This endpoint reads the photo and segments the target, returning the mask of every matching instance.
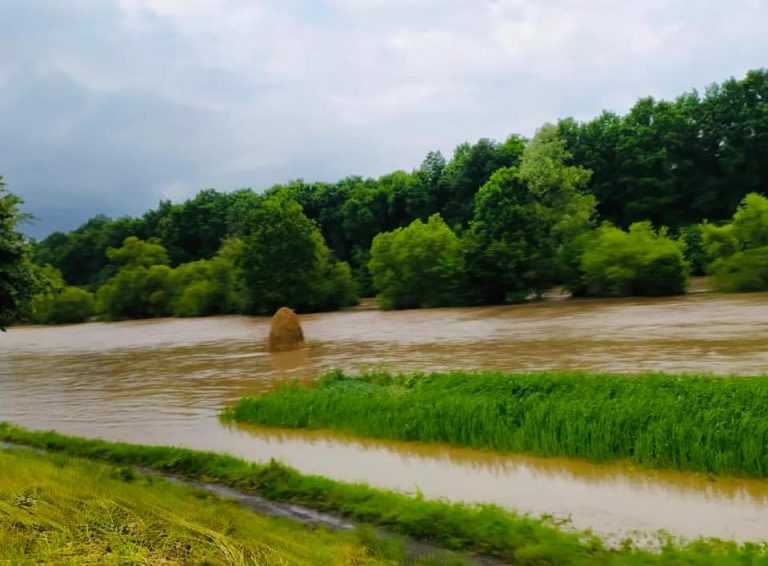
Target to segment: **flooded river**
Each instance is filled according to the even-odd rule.
[[[556,300],[520,306],[391,312],[361,310],[301,317],[310,347],[297,352],[269,355],[262,348],[268,329],[268,319],[239,317],[148,321],[54,327],[20,327],[0,336],[0,419],[36,429],[52,429],[85,436],[216,450],[260,461],[275,458],[308,473],[352,481],[455,500],[489,502],[536,515],[547,514],[571,518],[574,526],[616,536],[662,529],[685,536],[717,536],[747,540],[768,539],[768,481],[711,478],[701,475],[641,470],[615,465],[596,465],[567,459],[522,457],[438,446],[362,440],[324,433],[265,430],[251,427],[226,427],[218,422],[218,410],[245,394],[253,394],[287,378],[312,379],[331,367],[353,370],[380,367],[399,369],[497,368],[515,370],[578,368],[622,372],[653,370],[748,374],[764,374],[768,367],[768,294],[724,296],[702,293],[682,298],[615,300]]]

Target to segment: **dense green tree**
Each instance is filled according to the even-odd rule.
[[[31,301],[31,306],[28,318],[37,323],[47,323],[49,312],[56,297],[67,287],[61,272],[50,264],[46,264],[42,266],[36,265],[32,266],[35,273],[35,277],[39,285],[37,292],[33,297]]]
[[[167,214],[159,221],[155,235],[161,241],[168,251],[171,266],[195,260],[211,258],[219,248],[228,231],[228,211],[230,204],[230,195],[211,189],[199,191],[195,197],[177,205],[172,205],[167,208]]]
[[[682,244],[668,237],[664,230],[654,231],[650,222],[632,224],[628,232],[607,224],[600,227],[594,233],[581,237],[587,240],[581,259],[581,280],[572,286],[573,290],[587,295],[616,297],[625,296],[654,296],[680,294],[685,292],[689,269],[684,257]]]
[[[282,195],[301,204],[305,215],[316,224],[334,258],[348,262],[361,292],[373,291],[369,268],[371,240],[379,233],[388,232],[438,212],[463,240],[470,280],[478,302],[514,300],[562,279],[570,271],[578,271],[582,240],[574,235],[583,229],[583,215],[563,212],[561,204],[547,199],[559,193],[578,210],[589,211],[586,200],[577,205],[572,192],[541,191],[551,179],[537,187],[532,163],[546,170],[548,157],[538,160],[529,155],[527,170],[521,162],[526,140],[513,135],[502,144],[486,139],[459,145],[448,162],[439,152],[431,152],[413,172],[396,171],[374,179],[350,176],[333,183],[309,183],[299,180],[273,187],[261,195],[247,188],[225,194],[209,188],[183,203],[162,202],[139,218],[96,216],[69,233],[55,232],[34,247],[34,261],[41,266],[48,263],[61,270],[67,283],[95,289],[116,273],[119,266],[108,260],[106,249],[120,247],[128,235],[165,246],[171,267],[213,257],[226,235],[246,238],[253,231],[252,214],[267,199]],[[587,189],[596,198],[599,216],[623,229],[643,219],[666,226],[684,242],[695,273],[711,255],[702,247],[703,233],[697,223],[726,221],[747,193],[768,194],[768,70],[758,70],[707,88],[703,95],[691,91],[671,101],[642,98],[623,116],[606,111],[591,121],[560,120],[557,129],[566,146],[556,157],[557,169],[592,170]],[[554,225],[549,213],[569,218],[575,229]],[[736,241],[725,232],[711,234],[727,246]],[[210,296],[199,282],[196,297]]]
[[[232,236],[242,238],[247,231],[248,227],[247,220],[251,211],[259,206],[265,195],[255,193],[252,189],[245,188],[237,190],[230,194],[227,216],[228,236]]]
[[[0,330],[5,330],[6,326],[12,322],[29,314],[31,299],[39,288],[40,282],[36,277],[30,261],[30,251],[28,242],[18,229],[19,223],[24,219],[24,215],[20,212],[19,205],[23,202],[19,197],[7,190],[1,176],[0,179]]]
[[[33,321],[40,324],[71,324],[85,322],[95,314],[95,301],[93,293],[77,287],[66,286],[56,294],[48,294],[36,297],[32,317]]]
[[[149,267],[155,265],[167,265],[169,262],[167,253],[165,249],[162,245],[144,241],[134,236],[130,236],[125,239],[120,248],[107,248],[106,254],[111,263],[119,268],[126,267]]]
[[[167,316],[172,314],[171,307],[173,292],[173,270],[167,265],[168,261],[166,250],[161,245],[145,242],[133,236],[125,239],[122,248],[110,248],[107,252],[109,259],[117,269],[117,273],[98,289],[96,296],[98,312],[108,319],[134,319]]]
[[[49,263],[61,271],[68,284],[85,285],[95,288],[115,273],[114,266],[110,265],[105,251],[111,247],[119,247],[126,237],[133,235],[137,228],[137,220],[126,217],[115,220],[99,214],[68,234],[55,232],[46,238],[35,247],[34,258],[36,263],[42,265]]]
[[[682,228],[679,230],[679,238],[685,247],[684,252],[686,260],[689,263],[692,275],[702,276],[706,274],[706,269],[712,259],[704,246],[703,229],[703,224],[693,224]]]
[[[513,167],[519,163],[525,144],[525,139],[517,135],[512,135],[502,144],[483,138],[473,145],[466,143],[458,145],[450,162],[445,165],[440,179],[439,211],[449,225],[466,225],[472,217],[474,206],[474,197],[478,190],[489,180],[493,173],[503,167]]]
[[[504,168],[497,171],[478,193],[475,202],[475,214],[464,240],[469,285],[479,302],[492,304],[520,300],[532,292],[539,294],[555,282],[564,278],[567,267],[565,259],[567,245],[590,227],[595,207],[595,198],[582,192],[589,178],[589,171],[565,164],[570,157],[555,127],[549,125],[542,128],[525,149],[519,168]]]
[[[768,290],[768,245],[756,248],[746,249],[718,259],[714,261],[710,268],[710,272],[714,275],[714,285],[717,290],[725,292],[751,292]]]
[[[224,241],[221,248],[215,257],[209,260],[200,260],[183,264],[175,269],[172,278],[173,295],[172,308],[174,316],[205,316],[217,314],[227,314],[245,312],[246,303],[245,284],[243,270],[237,266],[237,262],[242,252],[244,245],[241,239],[231,238]]]
[[[153,318],[171,315],[172,281],[172,269],[165,265],[156,265],[149,267],[140,266],[122,268],[99,289],[96,295],[97,303],[97,311],[107,319],[111,320]]]
[[[406,227],[378,234],[373,241],[369,266],[379,305],[386,309],[433,307],[457,304],[462,301],[463,273],[461,252],[459,239],[436,213],[425,223],[417,219]]]
[[[702,233],[705,250],[713,260],[707,270],[715,276],[715,285],[718,290],[727,291],[753,291],[768,290],[768,198],[754,193],[746,196],[734,214],[731,223],[722,226],[702,225]]]
[[[325,240],[337,258],[346,261],[350,259],[351,245],[343,224],[344,220],[343,206],[348,199],[352,188],[359,182],[360,178],[350,178],[333,184],[323,183],[308,184],[301,180],[294,181],[284,186],[274,187],[267,192],[268,196],[281,191],[301,205],[304,213],[318,225]]]
[[[288,306],[299,311],[327,310],[354,303],[356,298],[349,268],[336,263],[315,223],[304,215],[300,204],[282,194],[277,194],[263,201],[260,207],[252,211],[249,221],[251,230],[244,239],[244,246],[239,263],[244,272],[249,311],[257,313],[272,314],[280,306]]]
[[[622,227],[644,219],[676,229],[704,220],[717,221],[728,217],[748,192],[768,192],[768,70],[749,71],[743,80],[732,79],[708,88],[703,97],[694,92],[684,94],[673,101],[660,101],[644,97],[623,117],[606,112],[590,122],[578,123],[571,119],[561,120],[559,128],[575,163],[594,171],[589,189],[598,199],[600,216]]]
[[[418,183],[417,187],[412,193],[409,199],[408,210],[412,219],[427,219],[432,213],[440,211],[440,203],[443,173],[447,164],[446,159],[440,151],[430,151],[413,174]]]

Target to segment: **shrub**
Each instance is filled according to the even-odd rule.
[[[714,285],[716,289],[726,292],[745,292],[762,291],[768,289],[768,246],[749,249],[715,260],[708,269],[714,276]]]
[[[113,277],[108,280],[97,292],[97,311],[109,320],[159,317],[171,315],[170,303],[172,288],[171,280],[172,274],[172,269],[165,265],[154,265],[148,268],[143,266],[124,267]]]
[[[715,276],[715,289],[728,292],[768,290],[768,198],[753,193],[746,196],[735,213],[731,223],[720,227],[705,224],[702,228],[702,235],[705,249],[713,260],[707,270]]]
[[[435,214],[425,223],[417,219],[407,227],[379,234],[373,240],[369,265],[379,304],[386,309],[433,307],[456,304],[462,281],[462,265],[459,239],[444,222],[439,214]]]
[[[66,287],[61,293],[47,300],[48,304],[44,310],[42,317],[36,317],[36,321],[47,324],[67,324],[84,322],[94,315],[95,311],[95,302],[93,294],[86,290],[75,287]]]
[[[588,239],[581,257],[580,266],[582,287],[585,294],[595,296],[656,296],[684,293],[689,273],[689,266],[683,255],[682,246],[667,236],[664,230],[655,232],[649,222],[633,224],[627,232],[606,224],[596,230]]]

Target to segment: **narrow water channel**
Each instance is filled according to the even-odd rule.
[[[627,372],[653,370],[748,374],[763,374],[768,366],[768,294],[723,296],[704,293],[681,298],[601,301],[558,300],[522,306],[394,312],[352,311],[302,317],[310,347],[297,352],[270,356],[262,350],[269,320],[243,317],[149,321],[54,327],[18,327],[0,336],[0,418],[26,427],[108,439],[216,450],[263,462],[275,458],[308,473],[438,497],[471,502],[490,502],[528,513],[570,517],[574,526],[616,536],[662,529],[685,536],[717,536],[745,540],[768,539],[768,481],[710,478],[703,475],[641,470],[619,465],[598,465],[565,459],[503,455],[439,446],[360,440],[319,432],[294,432],[223,426],[217,419],[218,410],[243,395],[255,393],[287,378],[313,379],[333,366],[351,370],[380,367],[395,369],[585,369]]]

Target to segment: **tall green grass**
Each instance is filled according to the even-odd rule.
[[[768,547],[763,543],[737,544],[729,541],[699,540],[682,545],[670,540],[656,553],[626,546],[620,549],[607,549],[598,537],[584,533],[564,532],[542,521],[523,516],[489,505],[464,505],[411,497],[358,484],[350,484],[300,474],[275,462],[265,465],[253,464],[229,456],[178,448],[144,446],[64,436],[53,432],[34,432],[0,422],[0,440],[34,447],[57,453],[115,464],[108,476],[133,477],[130,471],[119,466],[138,466],[229,486],[277,501],[290,501],[317,509],[340,513],[358,521],[382,527],[453,550],[472,551],[498,557],[512,564],[526,566],[558,565],[569,566],[606,565],[616,566],[669,565],[679,566],[690,565],[755,566],[768,564]],[[135,497],[141,496],[143,502],[152,501],[161,510],[167,500],[157,489],[136,495],[122,487],[103,482],[104,473],[96,468],[86,468],[81,480],[74,476],[59,488],[50,488],[50,495],[60,498],[60,502],[47,505],[46,509],[99,498],[132,508],[140,503]],[[303,534],[286,528],[283,539],[270,546],[279,553],[291,551],[303,559],[284,557],[287,564],[300,564],[338,544],[339,557],[348,557],[347,564],[362,564],[378,558],[370,549],[376,546],[364,536],[357,539],[368,551],[360,556],[360,548],[342,537],[291,540]],[[35,471],[8,461],[0,448],[0,499],[24,507],[28,496],[38,501],[49,488],[39,489],[47,481]],[[0,528],[0,561],[10,555],[12,564],[23,563],[25,548],[32,548],[36,540],[26,531],[26,543],[9,542],[10,552],[2,548],[3,541],[19,536],[15,517],[9,529]],[[190,523],[175,520],[169,509],[168,523],[157,521],[157,529],[176,532]],[[193,503],[203,519],[228,520],[219,508],[208,507],[197,509],[198,503]],[[56,523],[72,536],[83,532],[79,523],[60,518]],[[7,470],[13,470],[15,476],[27,480],[9,489],[2,479]],[[252,534],[253,545],[270,542],[271,530]],[[181,493],[163,481],[157,488],[172,495]],[[244,526],[231,524],[225,533],[246,533]],[[42,520],[33,519],[28,524],[37,537]],[[139,518],[145,522],[154,521],[153,508]],[[150,559],[137,560],[120,563],[158,563]],[[0,504],[0,526],[4,527],[4,508]],[[87,563],[76,556],[69,564]],[[93,477],[103,483],[102,487],[94,488]],[[38,485],[37,491],[28,492],[28,485]],[[53,462],[60,468],[64,459]],[[113,523],[121,533],[121,524]],[[319,565],[328,561],[315,559]],[[203,537],[214,542],[220,539]]]
[[[512,374],[495,372],[469,373],[464,372],[398,375],[375,373],[352,378],[333,371],[312,386],[289,384],[255,397],[245,397],[222,415],[224,419],[271,426],[297,428],[328,428],[370,437],[437,442],[494,450],[577,457],[598,461],[627,459],[646,466],[759,477],[768,477],[768,379],[761,378],[650,374],[633,376],[601,374],[565,373]]]

